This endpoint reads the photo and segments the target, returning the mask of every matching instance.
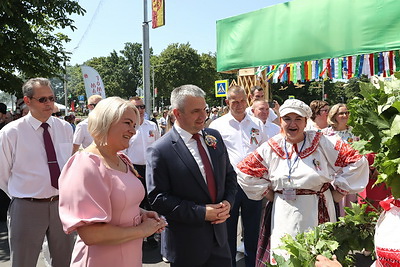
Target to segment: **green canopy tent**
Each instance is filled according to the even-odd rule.
[[[372,53],[400,49],[400,1],[396,0],[296,0],[285,3],[217,21],[217,71],[226,71],[245,68],[294,62],[314,60]]]

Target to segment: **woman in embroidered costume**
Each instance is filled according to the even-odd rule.
[[[73,155],[64,167],[60,176],[60,196],[59,213],[65,232],[69,234],[77,230],[78,234],[71,261],[71,266],[100,266],[137,267],[142,266],[142,244],[143,238],[163,230],[167,223],[153,211],[145,211],[138,207],[144,196],[144,188],[127,156],[118,152],[129,147],[129,140],[136,132],[135,128],[139,121],[139,113],[135,106],[130,102],[117,97],[111,97],[101,101],[89,115],[88,129],[94,140],[92,144],[84,150]]]
[[[363,191],[368,181],[368,165],[365,158],[343,141],[334,136],[325,136],[320,132],[312,131],[304,131],[307,119],[311,116],[311,109],[302,101],[294,99],[288,99],[279,109],[281,116],[281,133],[272,138],[238,164],[238,181],[250,199],[259,200],[265,197],[271,201],[268,205],[266,210],[270,210],[270,216],[266,213],[261,234],[259,240],[259,247],[257,255],[258,265],[263,266],[263,262],[268,261],[275,263],[271,253],[286,254],[276,248],[281,245],[281,237],[287,234],[294,236],[298,233],[314,227],[322,223],[336,220],[334,204],[334,200],[339,201],[345,194]]]

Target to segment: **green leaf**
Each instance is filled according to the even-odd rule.
[[[390,131],[390,133],[391,137],[396,136],[394,135],[400,134],[400,114],[397,114],[394,119],[391,126]]]
[[[400,198],[400,175],[396,175],[391,179],[390,180],[388,184],[391,188],[392,193],[395,198]]]

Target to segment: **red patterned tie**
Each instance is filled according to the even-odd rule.
[[[196,133],[198,134],[194,134],[192,138],[196,140],[199,152],[204,166],[206,177],[207,184],[210,195],[213,203],[215,203],[217,195],[217,192],[215,180],[212,167],[208,156],[200,140],[200,134]]]
[[[41,126],[44,130],[43,132],[43,136],[47,157],[51,180],[51,185],[57,189],[58,189],[58,180],[60,173],[60,169],[58,164],[54,147],[51,137],[48,130],[49,125],[46,123],[42,123]]]

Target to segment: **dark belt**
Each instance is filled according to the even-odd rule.
[[[59,200],[59,196],[57,195],[55,196],[54,196],[47,198],[20,198],[26,200],[33,202],[51,202]]]

